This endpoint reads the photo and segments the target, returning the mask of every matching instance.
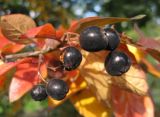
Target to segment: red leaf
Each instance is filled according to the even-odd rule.
[[[26,32],[21,38],[27,38],[25,37],[30,38],[47,38],[56,39],[56,31],[52,25],[48,23],[47,24],[34,28],[31,29]]]
[[[152,38],[148,37],[146,37],[142,31],[141,31],[137,25],[134,26],[135,30],[139,36],[139,39],[137,43],[135,43],[136,45],[141,46],[141,48],[145,51],[150,54],[156,59],[160,62],[160,40],[156,40]]]
[[[5,81],[6,77],[4,76],[0,76],[0,91],[4,89]]]
[[[37,75],[38,65],[38,60],[35,58],[28,58],[27,61],[26,61],[22,63],[17,66],[17,70],[11,82],[9,90],[9,98],[10,102],[13,102],[19,99],[20,98],[31,89],[32,89],[33,86],[37,84],[40,80]],[[41,68],[43,72],[46,71],[46,66],[44,63],[41,67]]]
[[[113,109],[115,116],[116,117],[154,117],[154,106],[152,100],[149,96],[139,96],[135,94],[131,93],[130,93],[119,88],[114,86],[113,88],[112,86],[112,99]]]

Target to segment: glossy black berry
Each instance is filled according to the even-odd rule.
[[[31,91],[31,97],[36,101],[41,101],[45,99],[46,99],[47,95],[46,90],[44,85],[38,85],[34,87]]]
[[[47,94],[56,100],[60,100],[64,99],[69,90],[69,88],[67,84],[65,84],[67,83],[60,79],[53,79],[49,80],[49,81],[46,87]]]
[[[106,48],[108,44],[108,41],[105,36],[104,31],[102,28],[95,26],[90,26],[92,27],[88,27],[83,30],[80,34],[80,38],[79,41],[80,39],[80,44],[81,48],[85,50],[90,52],[94,52],[102,50]]]
[[[76,69],[80,64],[82,60],[82,55],[79,50],[74,47],[69,47],[65,48],[65,50],[63,52],[62,57],[61,55],[62,59],[63,65],[66,71],[67,69],[68,71]]]
[[[114,76],[119,76],[128,71],[131,65],[131,61],[129,57],[124,53],[119,51],[112,51],[114,52],[110,52],[108,56],[106,57],[105,64],[106,71],[111,75]]]
[[[113,50],[117,48],[120,42],[120,38],[116,30],[109,28],[105,28],[107,29],[104,29],[106,37],[108,41],[108,45],[106,49],[109,50]]]

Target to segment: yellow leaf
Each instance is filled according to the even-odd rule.
[[[87,89],[83,90],[79,92],[75,95],[71,97],[70,98],[71,101],[77,109],[79,113],[85,117],[110,117],[111,110],[97,100],[93,93],[89,90],[91,89]]]
[[[144,53],[137,48],[131,45],[127,45],[128,48],[130,52],[134,54],[135,57],[138,62],[144,57]]]
[[[129,71],[124,74],[123,75],[118,77],[116,76],[117,77],[112,77],[112,84],[124,89],[130,91],[139,95],[147,95],[149,87],[148,86],[146,80],[146,75],[143,71],[143,70],[139,68],[132,65],[129,70]]]
[[[96,96],[98,100],[99,100],[106,105],[106,106],[111,107],[110,104],[110,86],[109,84],[111,80],[110,77],[111,79],[110,75],[108,78],[108,74],[105,72],[104,67],[105,55],[106,57],[107,53],[108,52],[104,51],[94,53],[90,53],[82,50],[83,58],[82,63],[81,61],[81,66],[79,67],[80,71],[80,73],[84,78],[87,82],[87,83],[91,90]]]

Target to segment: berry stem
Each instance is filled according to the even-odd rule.
[[[40,69],[43,62],[43,55],[41,54],[39,54],[38,67],[38,76],[41,80],[47,84],[48,83],[43,77],[41,73],[41,69]]]

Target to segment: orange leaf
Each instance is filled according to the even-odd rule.
[[[8,44],[2,48],[1,52],[4,54],[10,54],[15,53],[21,50],[26,46],[24,45],[13,43],[9,43],[11,44]]]
[[[3,87],[7,77],[5,75],[6,73],[15,67],[19,64],[25,61],[27,59],[22,59],[24,60],[20,60],[15,62],[5,63],[1,61],[0,63],[0,67],[4,69],[1,69],[0,71],[0,89],[3,89]]]
[[[146,65],[147,69],[147,71],[153,75],[154,75],[158,78],[160,78],[160,70],[159,70],[147,60],[144,58],[142,59],[142,63]]]
[[[62,26],[60,26],[56,31],[56,39],[59,40],[60,40],[60,39],[66,31],[66,29]]]
[[[39,79],[37,74],[38,68],[38,60],[35,58],[26,58],[26,61],[25,61],[17,66],[16,72],[15,75],[14,75],[10,85],[9,92],[9,98],[10,102],[13,102],[19,99],[20,98],[31,89],[32,89],[33,86],[37,84],[40,79]],[[42,70],[40,70],[44,72],[48,71],[46,70],[46,66],[44,63],[41,67]]]
[[[139,96],[135,94],[131,93],[130,93],[119,88],[114,86],[113,88],[112,86],[112,101],[113,111],[115,115],[115,117],[154,117],[154,106],[152,100],[149,96]]]
[[[9,39],[8,41],[7,38],[4,37],[1,31],[1,28],[0,31],[0,42],[1,40],[0,49],[1,51],[1,47],[2,48],[6,45],[10,43]]]
[[[6,54],[11,53],[15,53],[24,48],[24,45],[18,44],[15,43],[10,41],[5,37],[3,35],[1,32],[1,29],[0,31],[0,42],[1,40],[0,49],[1,53],[5,53]]]
[[[52,24],[47,23],[47,24],[37,27],[30,29],[21,37],[24,38],[22,37],[27,38],[25,37],[29,38],[45,38],[56,39],[56,31],[52,25]]]
[[[6,72],[15,67],[19,64],[24,62],[28,59],[21,59],[23,60],[19,60],[15,62],[4,63],[0,65],[0,68],[4,68],[0,70],[0,76],[5,74]]]

